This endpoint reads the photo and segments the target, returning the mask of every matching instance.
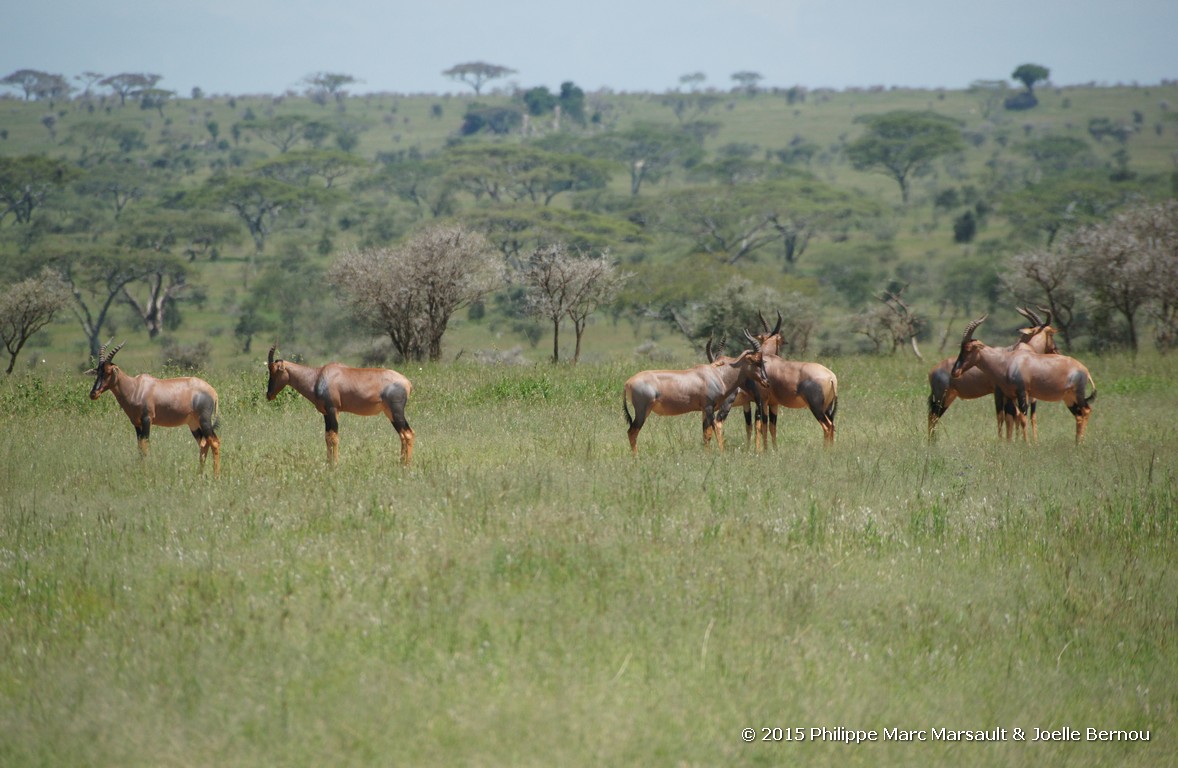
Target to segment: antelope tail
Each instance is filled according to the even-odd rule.
[[[1086,397],[1086,401],[1090,403],[1096,399],[1097,394],[1096,385],[1094,380],[1089,374],[1088,379],[1088,383],[1090,387],[1090,391]]]
[[[837,412],[838,404],[838,398],[837,393],[833,399],[829,408],[826,413],[827,416],[833,424],[835,417]]]
[[[628,408],[626,392],[627,391],[623,390],[623,409],[625,417],[627,422],[628,428],[633,428],[633,418],[630,413]]]

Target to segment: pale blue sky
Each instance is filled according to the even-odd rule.
[[[1050,67],[1053,84],[1157,82],[1178,78],[1178,2],[1172,0],[894,0],[486,0],[315,0],[38,0],[11,4],[0,17],[0,77],[20,68],[34,68],[72,77],[82,72],[148,72],[164,75],[159,85],[186,97],[196,85],[211,94],[279,93],[296,88],[306,75],[321,71],[345,73],[362,80],[350,92],[470,92],[440,73],[459,62],[484,61],[517,69],[517,74],[496,84],[557,88],[568,79],[586,90],[661,91],[677,88],[682,74],[705,72],[705,86],[729,89],[733,73],[747,69],[762,74],[764,86],[848,87],[872,85],[961,88],[978,79],[1007,79],[1017,65],[1030,62]]]

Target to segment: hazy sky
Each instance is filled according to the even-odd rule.
[[[978,79],[1006,79],[1019,63],[1036,63],[1049,67],[1053,84],[1154,82],[1178,78],[1178,0],[647,0],[412,0],[32,0],[10,4],[0,16],[0,77],[25,67],[73,77],[82,72],[149,72],[164,76],[158,85],[187,97],[195,85],[210,94],[278,93],[301,88],[300,80],[315,72],[345,73],[361,80],[350,92],[470,92],[468,87],[442,76],[442,71],[462,62],[483,61],[516,69],[518,74],[491,85],[547,86],[554,91],[568,79],[586,90],[663,91],[678,87],[681,75],[703,71],[705,87],[730,88],[735,71],[758,72],[763,86],[849,87],[871,85],[961,88]]]

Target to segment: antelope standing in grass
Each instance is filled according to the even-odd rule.
[[[755,431],[751,425],[751,419],[746,409],[746,431],[758,449],[767,442],[764,434],[766,422],[774,448],[776,444],[778,407],[809,408],[823,430],[825,444],[833,443],[835,436],[835,420],[838,400],[836,375],[829,369],[818,363],[787,360],[776,354],[783,342],[780,331],[782,320],[779,312],[777,324],[771,331],[761,315],[765,333],[754,336],[746,328],[745,337],[765,353],[764,362],[767,380],[761,387],[758,395],[763,404],[757,408]],[[743,388],[729,405],[747,405],[752,398]],[[726,408],[720,415],[727,416]]]
[[[269,374],[266,396],[270,402],[288,385],[312,403],[324,417],[328,462],[334,466],[338,461],[339,443],[338,413],[343,412],[366,416],[385,414],[399,435],[401,443],[401,461],[404,466],[410,464],[415,436],[405,416],[405,408],[412,388],[409,379],[394,370],[377,368],[353,368],[334,362],[315,368],[275,358],[276,344],[270,348],[267,362]]]
[[[625,382],[623,394],[623,408],[628,426],[628,436],[633,454],[637,454],[637,437],[649,414],[679,415],[703,410],[703,438],[706,446],[714,433],[719,447],[723,449],[723,431],[716,428],[715,414],[718,406],[735,390],[750,379],[765,384],[764,358],[759,349],[744,351],[739,357],[714,363],[702,364],[686,370],[653,370],[637,373]],[[633,403],[635,412],[632,417],[627,402]]]
[[[928,402],[928,436],[931,441],[935,436],[935,429],[940,419],[956,399],[977,399],[992,394],[994,398],[998,435],[1000,439],[1005,424],[1007,440],[1011,439],[1017,418],[1015,404],[1006,399],[991,377],[980,367],[971,368],[955,379],[952,375],[952,369],[957,357],[948,357],[930,370],[928,376],[930,387]],[[1055,329],[1050,326],[1051,318],[1050,311],[1044,309],[1046,319],[1042,320],[1033,311],[1018,306],[1017,311],[1032,322],[1032,326],[1021,329],[1019,339],[1007,349],[1013,351],[1021,345],[1041,354],[1057,354],[1058,350],[1054,343]],[[1033,432],[1037,433],[1035,402],[1030,402],[1030,418]]]
[[[151,426],[172,427],[186,425],[198,443],[200,450],[200,465],[202,472],[209,449],[213,452],[214,477],[220,474],[220,441],[215,432],[218,418],[218,396],[213,387],[200,378],[188,377],[161,379],[145,374],[132,377],[123,372],[113,361],[114,356],[124,346],[124,342],[107,351],[107,345],[101,345],[97,366],[85,373],[97,375],[89,395],[91,400],[97,400],[104,391],[111,391],[135,428],[141,457],[147,457]]]
[[[990,376],[1006,398],[1017,403],[1016,423],[1027,443],[1026,424],[1029,398],[1047,401],[1062,401],[1076,419],[1076,443],[1082,442],[1091,410],[1091,403],[1096,397],[1095,383],[1086,367],[1073,358],[1059,354],[1039,354],[1017,344],[1015,349],[990,347],[973,338],[974,330],[988,317],[985,315],[967,325],[958,357],[952,368],[952,375],[956,380],[973,367],[980,368]]]
[[[740,388],[727,398],[724,404],[717,412],[717,429],[721,429],[732,408],[741,407],[743,411],[746,429],[746,440],[751,445],[754,440],[754,412],[752,406],[754,399],[744,388]],[[766,356],[779,355],[783,340],[781,333],[782,316],[778,311],[776,326],[771,330],[763,315],[758,312],[763,328],[763,333],[754,335],[745,330],[745,337]],[[776,446],[776,426],[778,406],[775,404],[768,407],[768,415],[774,442]],[[714,362],[715,357],[709,348],[706,352],[709,362]],[[756,418],[760,419],[764,416],[758,410]]]

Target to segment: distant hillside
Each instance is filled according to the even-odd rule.
[[[615,305],[597,314],[586,335],[585,360],[640,354],[681,359],[695,356],[688,334],[699,338],[717,304],[734,295],[735,328],[782,310],[812,355],[891,349],[865,325],[895,311],[879,300],[888,291],[898,294],[919,328],[919,342],[934,352],[971,314],[993,311],[998,329],[1015,326],[1014,298],[1003,281],[1011,256],[1058,241],[1069,229],[1106,218],[1129,204],[1175,196],[1178,84],[1151,87],[1037,87],[1038,105],[1017,111],[1003,107],[1016,89],[716,92],[645,94],[497,94],[479,97],[367,95],[315,100],[302,97],[168,98],[121,103],[116,95],[45,102],[0,98],[0,190],[11,203],[21,187],[21,163],[33,155],[59,162],[21,222],[13,205],[0,222],[0,279],[9,284],[45,264],[74,265],[87,299],[38,335],[21,357],[70,368],[86,360],[88,343],[80,317],[112,298],[100,335],[130,339],[122,357],[146,367],[170,358],[226,367],[252,366],[271,338],[309,357],[388,360],[388,344],[352,322],[324,277],[337,255],[349,249],[394,245],[436,219],[483,231],[511,267],[544,242],[560,241],[594,254],[606,249],[632,277]],[[873,118],[900,111],[947,118],[961,148],[910,169],[908,204],[893,173],[857,169],[849,148],[866,135]],[[519,288],[508,287],[454,318],[444,340],[444,358],[479,352],[546,359],[550,327],[523,314]],[[225,198],[226,188],[262,178],[281,203],[253,224]],[[157,281],[134,280],[122,291],[106,291],[110,279],[93,262],[169,258]],[[173,293],[154,336],[135,304],[172,285]],[[1099,319],[1079,319],[1077,343],[1099,342]]]

